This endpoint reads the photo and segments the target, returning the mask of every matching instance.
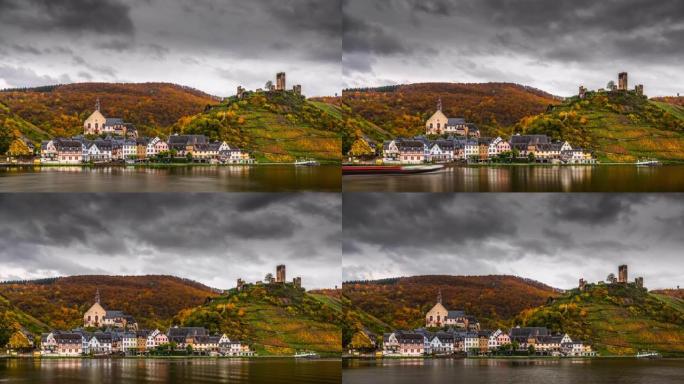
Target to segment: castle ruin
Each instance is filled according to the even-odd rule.
[[[286,280],[286,269],[285,265],[277,265],[276,270],[276,282],[279,283],[284,283]]]
[[[276,85],[275,90],[279,91],[283,91],[286,90],[286,76],[285,72],[280,72],[276,74]]]
[[[625,91],[629,90],[628,89],[628,73],[626,72],[622,72],[618,74],[618,90]]]
[[[628,269],[627,265],[620,265],[618,268],[618,283],[627,283],[628,281]]]

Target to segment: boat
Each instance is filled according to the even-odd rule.
[[[343,175],[366,175],[389,174],[413,174],[433,172],[443,169],[445,165],[419,165],[407,166],[397,165],[385,166],[343,165],[342,170]]]
[[[636,358],[655,359],[660,358],[661,356],[658,352],[652,351],[641,351],[636,354]]]
[[[316,166],[320,165],[318,161],[311,159],[299,159],[293,164],[296,166]]]
[[[660,165],[660,162],[658,160],[654,159],[644,159],[642,160],[638,160],[635,164],[638,166],[655,166]]]
[[[320,357],[317,353],[309,351],[302,351],[300,352],[296,352],[294,355],[295,358],[310,359],[316,359]]]

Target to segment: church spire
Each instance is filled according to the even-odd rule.
[[[100,302],[100,296],[99,287],[96,291],[95,300],[95,302],[99,304]]]
[[[438,292],[437,302],[440,304],[442,304],[442,297],[441,288]]]
[[[96,104],[95,109],[98,111],[100,111],[100,101],[99,96],[96,101]]]
[[[437,110],[440,111],[442,111],[442,103],[441,96],[438,100],[437,106]]]

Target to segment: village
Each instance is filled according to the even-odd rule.
[[[507,139],[500,137],[492,138],[480,137],[480,132],[475,124],[469,123],[463,118],[449,118],[442,112],[441,98],[437,106],[437,110],[425,123],[425,135],[408,138],[400,138],[384,141],[381,149],[370,138],[362,138],[374,153],[364,156],[364,160],[374,160],[388,165],[397,164],[411,165],[413,164],[462,162],[471,164],[484,163],[510,163],[514,162],[564,164],[595,164],[596,161],[591,152],[578,147],[573,147],[569,141],[554,141],[546,135],[526,135],[516,134]],[[362,159],[350,159],[356,161]]]
[[[97,288],[93,304],[83,314],[83,323],[81,327],[70,330],[54,330],[41,334],[39,343],[30,331],[23,329],[19,330],[12,336],[12,340],[21,340],[21,348],[8,346],[13,354],[31,352],[35,355],[47,357],[113,356],[167,356],[171,355],[196,356],[251,357],[257,356],[247,343],[230,337],[226,334],[211,334],[205,327],[184,327],[175,325],[164,331],[157,329],[140,329],[134,317],[120,310],[106,309],[101,302],[99,289]],[[286,282],[286,265],[276,265],[276,275],[268,273],[263,281],[248,283],[241,278],[237,279],[236,291],[241,292],[250,286],[271,285],[282,285],[301,289],[301,276],[294,277],[291,282]]]
[[[377,355],[385,357],[417,357],[428,356],[477,357],[523,355],[532,356],[578,357],[593,357],[597,355],[590,344],[566,333],[554,333],[546,327],[516,326],[507,330],[488,330],[482,329],[476,317],[469,315],[463,310],[451,310],[446,308],[442,301],[442,295],[440,290],[435,305],[424,315],[425,327],[411,330],[397,330],[383,334],[381,339],[368,330],[364,331]],[[645,289],[643,277],[636,277],[633,282],[629,282],[627,265],[619,265],[617,277],[611,272],[605,280],[592,284],[580,277],[577,289],[581,292],[587,291],[588,286],[610,284]],[[350,355],[358,355],[364,351],[350,349]]]
[[[496,137],[482,137],[479,128],[462,117],[448,117],[442,110],[442,101],[439,97],[436,110],[425,122],[425,134],[411,138],[396,138],[384,141],[381,147],[367,136],[356,139],[363,142],[361,148],[369,148],[370,152],[363,154],[348,153],[351,162],[374,161],[389,165],[396,164],[410,165],[414,164],[462,162],[471,164],[484,163],[511,163],[516,162],[562,164],[596,164],[596,159],[591,151],[574,145],[568,141],[554,141],[548,135],[540,134],[529,135],[517,133],[508,138]],[[622,71],[618,76],[618,84],[611,80],[606,87],[591,91],[581,84],[576,98],[584,99],[593,93],[628,93],[644,97],[644,86],[638,83],[633,90],[629,90],[628,73]]]

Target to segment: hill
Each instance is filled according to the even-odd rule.
[[[135,124],[142,135],[155,135],[175,124],[181,117],[198,113],[204,110],[206,106],[216,104],[218,98],[191,88],[169,83],[79,83],[72,84],[23,89],[5,90],[0,92],[0,103],[4,104],[11,112],[37,127],[40,134],[32,133],[31,130],[22,131],[26,136],[37,142],[48,137],[63,136],[71,136],[82,133],[83,122],[94,109],[96,100],[100,98],[101,108],[104,115],[110,117],[122,117],[125,121]]]
[[[218,296],[218,291],[196,282],[175,277],[149,275],[151,276],[76,276],[20,282],[8,282],[0,284],[0,295],[6,298],[13,306],[55,329],[70,329],[82,325],[84,312],[93,304],[95,293],[99,288],[102,305],[107,309],[122,310],[134,316],[141,327],[164,329],[171,325],[172,318],[182,309],[200,305],[209,298]]]
[[[37,127],[31,123],[25,120],[20,116],[14,113],[5,105],[0,102],[0,154],[4,154],[9,148],[12,142],[16,139],[24,137],[36,143],[48,137],[48,133]]]
[[[632,92],[589,92],[584,100],[574,96],[544,113],[523,118],[515,127],[516,132],[532,134],[546,134],[557,140],[568,140],[574,145],[579,145],[594,151],[599,160],[611,162],[632,162],[639,158],[653,158],[672,161],[684,161],[684,107],[659,101],[653,101]]]
[[[527,326],[545,326],[557,332],[564,332],[589,342],[603,355],[632,355],[642,350],[654,350],[667,355],[684,355],[684,300],[656,293],[650,293],[631,284],[626,285],[589,285],[585,292],[581,292],[577,289],[573,290],[544,306],[524,311],[518,317],[518,323]]]
[[[684,289],[680,289],[679,288],[675,289],[666,289],[650,291],[653,293],[659,294],[667,296],[684,300]]]
[[[13,305],[5,298],[0,295],[0,347],[5,346],[13,333],[21,329],[26,329],[35,335],[37,335],[50,329],[47,325],[30,315],[29,315]]]
[[[436,303],[437,295],[441,291],[444,305],[449,309],[463,309],[469,314],[477,316],[483,327],[488,328],[504,326],[511,326],[514,318],[522,310],[536,307],[545,303],[549,298],[559,296],[557,290],[538,282],[517,277],[502,275],[490,276],[424,276],[406,277],[373,281],[347,282],[343,284],[343,294],[353,305],[353,311],[364,313],[375,318],[367,327],[372,330],[381,328],[384,323],[395,329],[408,329],[424,326],[424,314]]]
[[[328,161],[339,162],[341,158],[340,136],[342,128],[342,114],[339,106],[321,101],[307,100],[303,97],[287,90],[287,92],[278,92],[246,93],[243,99],[232,97],[202,113],[182,118],[172,127],[172,131],[190,134],[204,134],[213,139],[225,140],[251,152],[259,161],[276,162],[291,162],[298,158],[314,158]]]
[[[307,293],[302,289],[296,288],[291,285],[269,284],[267,285],[249,285],[240,291],[233,289],[226,294],[212,299],[209,303],[180,311],[174,319],[174,323],[186,326],[202,326],[213,332],[220,332],[249,343],[259,355],[290,355],[299,350],[311,350],[326,354],[337,354],[341,352],[341,343],[340,330],[342,305],[339,300],[333,296],[322,293]]]
[[[476,123],[484,136],[509,133],[508,128],[526,116],[542,113],[551,105],[559,104],[560,98],[534,88],[508,83],[459,84],[455,83],[422,83],[414,84],[362,89],[348,89],[343,92],[343,102],[354,113],[388,133],[384,139],[395,137],[409,137],[424,133],[426,120],[435,112],[438,99],[442,99],[444,113],[451,117],[465,117],[468,122]],[[374,131],[363,131],[370,136],[375,137]]]

